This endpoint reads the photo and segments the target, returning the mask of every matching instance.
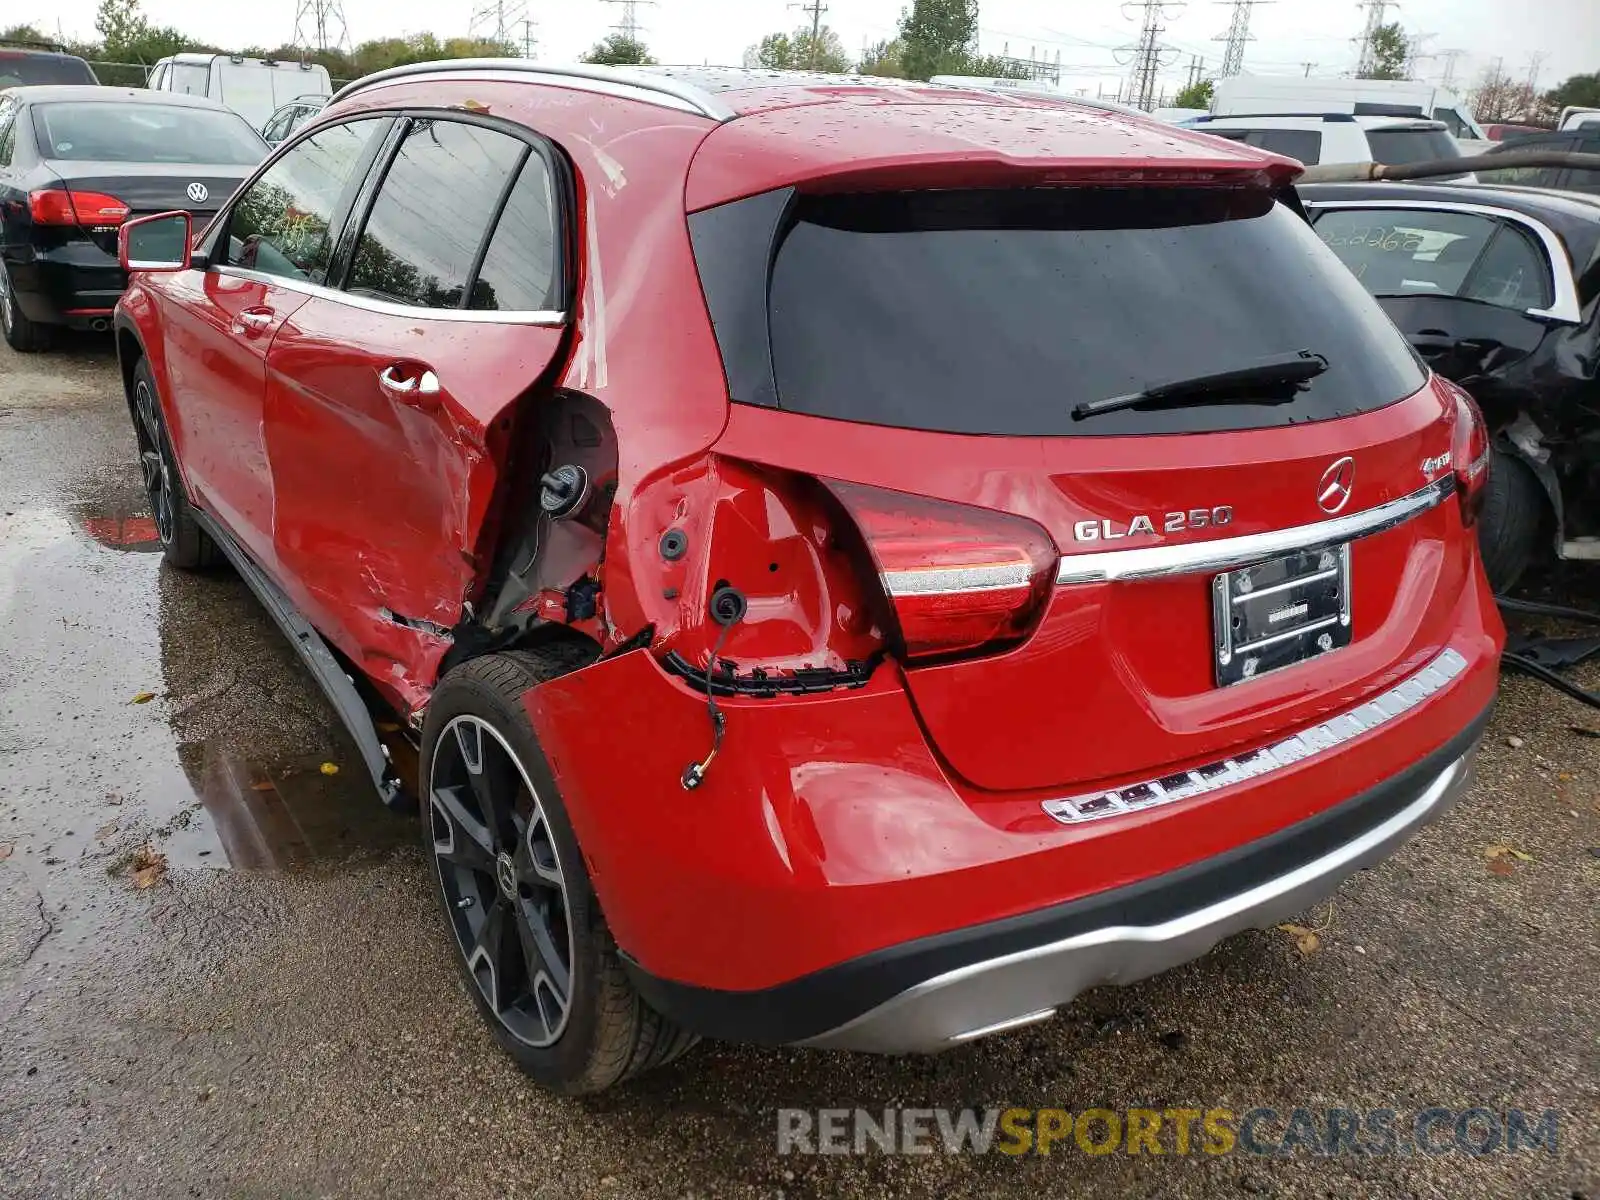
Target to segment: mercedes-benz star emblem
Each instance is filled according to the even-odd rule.
[[[203,184],[196,181],[188,185],[186,192],[189,199],[196,203],[201,203],[207,200],[209,196],[208,188]]]
[[[510,855],[502,852],[497,857],[495,861],[495,878],[497,886],[507,900],[516,899],[517,891],[516,869],[514,862]]]
[[[1342,510],[1349,501],[1353,489],[1354,459],[1347,456],[1334,461],[1324,472],[1318,485],[1317,500],[1319,507],[1329,514],[1335,514]]]

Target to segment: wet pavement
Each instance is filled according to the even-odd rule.
[[[1130,988],[1092,991],[1051,1023],[930,1058],[896,1060],[703,1044],[674,1065],[596,1100],[564,1100],[536,1090],[496,1050],[455,977],[411,823],[380,807],[337,720],[243,584],[230,574],[186,575],[161,568],[135,468],[131,431],[109,345],[89,338],[42,357],[0,352],[0,1197],[689,1196],[1534,1196],[1600,1200],[1600,746],[1600,716],[1528,680],[1508,680],[1470,798],[1401,853],[1301,920],[1316,937],[1277,930],[1236,937],[1199,962]],[[1067,1138],[1049,1155],[779,1156],[777,1109],[924,1107],[1277,1108],[1558,1110],[1556,1147],[1489,1155],[1212,1155],[1086,1154]],[[1588,584],[1589,607],[1600,607],[1600,567]],[[1600,687],[1600,664],[1574,674]]]

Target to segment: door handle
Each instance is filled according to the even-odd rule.
[[[415,403],[419,397],[436,397],[440,391],[440,383],[436,374],[429,368],[415,373],[404,365],[392,364],[378,372],[378,382],[385,391],[402,402]]]
[[[237,334],[254,335],[263,332],[270,327],[275,318],[275,312],[268,308],[250,308],[238,313],[232,325],[233,331]]]

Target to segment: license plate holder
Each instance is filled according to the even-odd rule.
[[[1216,682],[1219,687],[1235,685],[1340,649],[1352,641],[1349,544],[1297,552],[1215,576],[1213,583],[1213,612]]]

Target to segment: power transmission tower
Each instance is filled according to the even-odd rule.
[[[522,41],[523,45],[523,58],[530,59],[534,58],[534,49],[538,43],[537,38],[532,35],[533,22],[525,16],[522,21],[523,33]]]
[[[1433,57],[1445,60],[1441,81],[1441,86],[1446,89],[1451,89],[1454,84],[1455,75],[1458,61],[1466,52],[1460,49],[1449,49],[1438,52]]]
[[[602,0],[603,3],[622,4],[622,19],[613,28],[625,38],[636,43],[640,41],[641,26],[638,19],[638,8],[640,4],[653,4],[656,0]]]
[[[807,67],[814,72],[819,68],[821,16],[829,10],[820,0],[810,0],[810,3],[792,3],[788,7],[797,8],[811,15],[811,37]]]
[[[1203,75],[1205,58],[1192,54],[1188,66],[1188,73],[1186,81],[1186,88],[1193,88],[1199,83]]]
[[[1230,77],[1242,72],[1243,60],[1246,43],[1253,39],[1248,31],[1252,9],[1257,4],[1270,3],[1274,0],[1217,0],[1230,5],[1233,10],[1228,31],[1212,39],[1225,42],[1222,66],[1219,72],[1219,77]]]
[[[1376,34],[1384,25],[1384,18],[1387,8],[1400,6],[1393,0],[1363,0],[1356,6],[1367,10],[1366,26],[1359,38],[1354,39],[1360,46],[1356,75],[1363,78],[1369,77],[1376,68]]]
[[[1178,54],[1176,48],[1163,45],[1159,40],[1166,27],[1161,23],[1180,11],[1183,5],[1165,0],[1138,0],[1124,5],[1124,15],[1134,20],[1130,9],[1141,12],[1141,32],[1137,45],[1120,47],[1115,52],[1118,62],[1132,65],[1128,102],[1149,112],[1155,103],[1157,77],[1160,70],[1174,62]]]
[[[1418,32],[1408,36],[1405,40],[1406,52],[1402,73],[1405,79],[1413,79],[1417,77],[1419,61],[1434,57],[1422,51],[1426,42],[1438,35]]]
[[[527,12],[524,0],[495,0],[474,13],[469,24],[468,36],[484,38],[508,47],[514,46],[519,39],[516,33],[517,27],[527,23]]]
[[[1539,51],[1531,54],[1526,83],[1530,93],[1537,94],[1537,86],[1539,73],[1543,62],[1548,56],[1547,52]]]
[[[304,52],[344,49],[348,44],[348,30],[341,0],[297,0],[293,44]]]

